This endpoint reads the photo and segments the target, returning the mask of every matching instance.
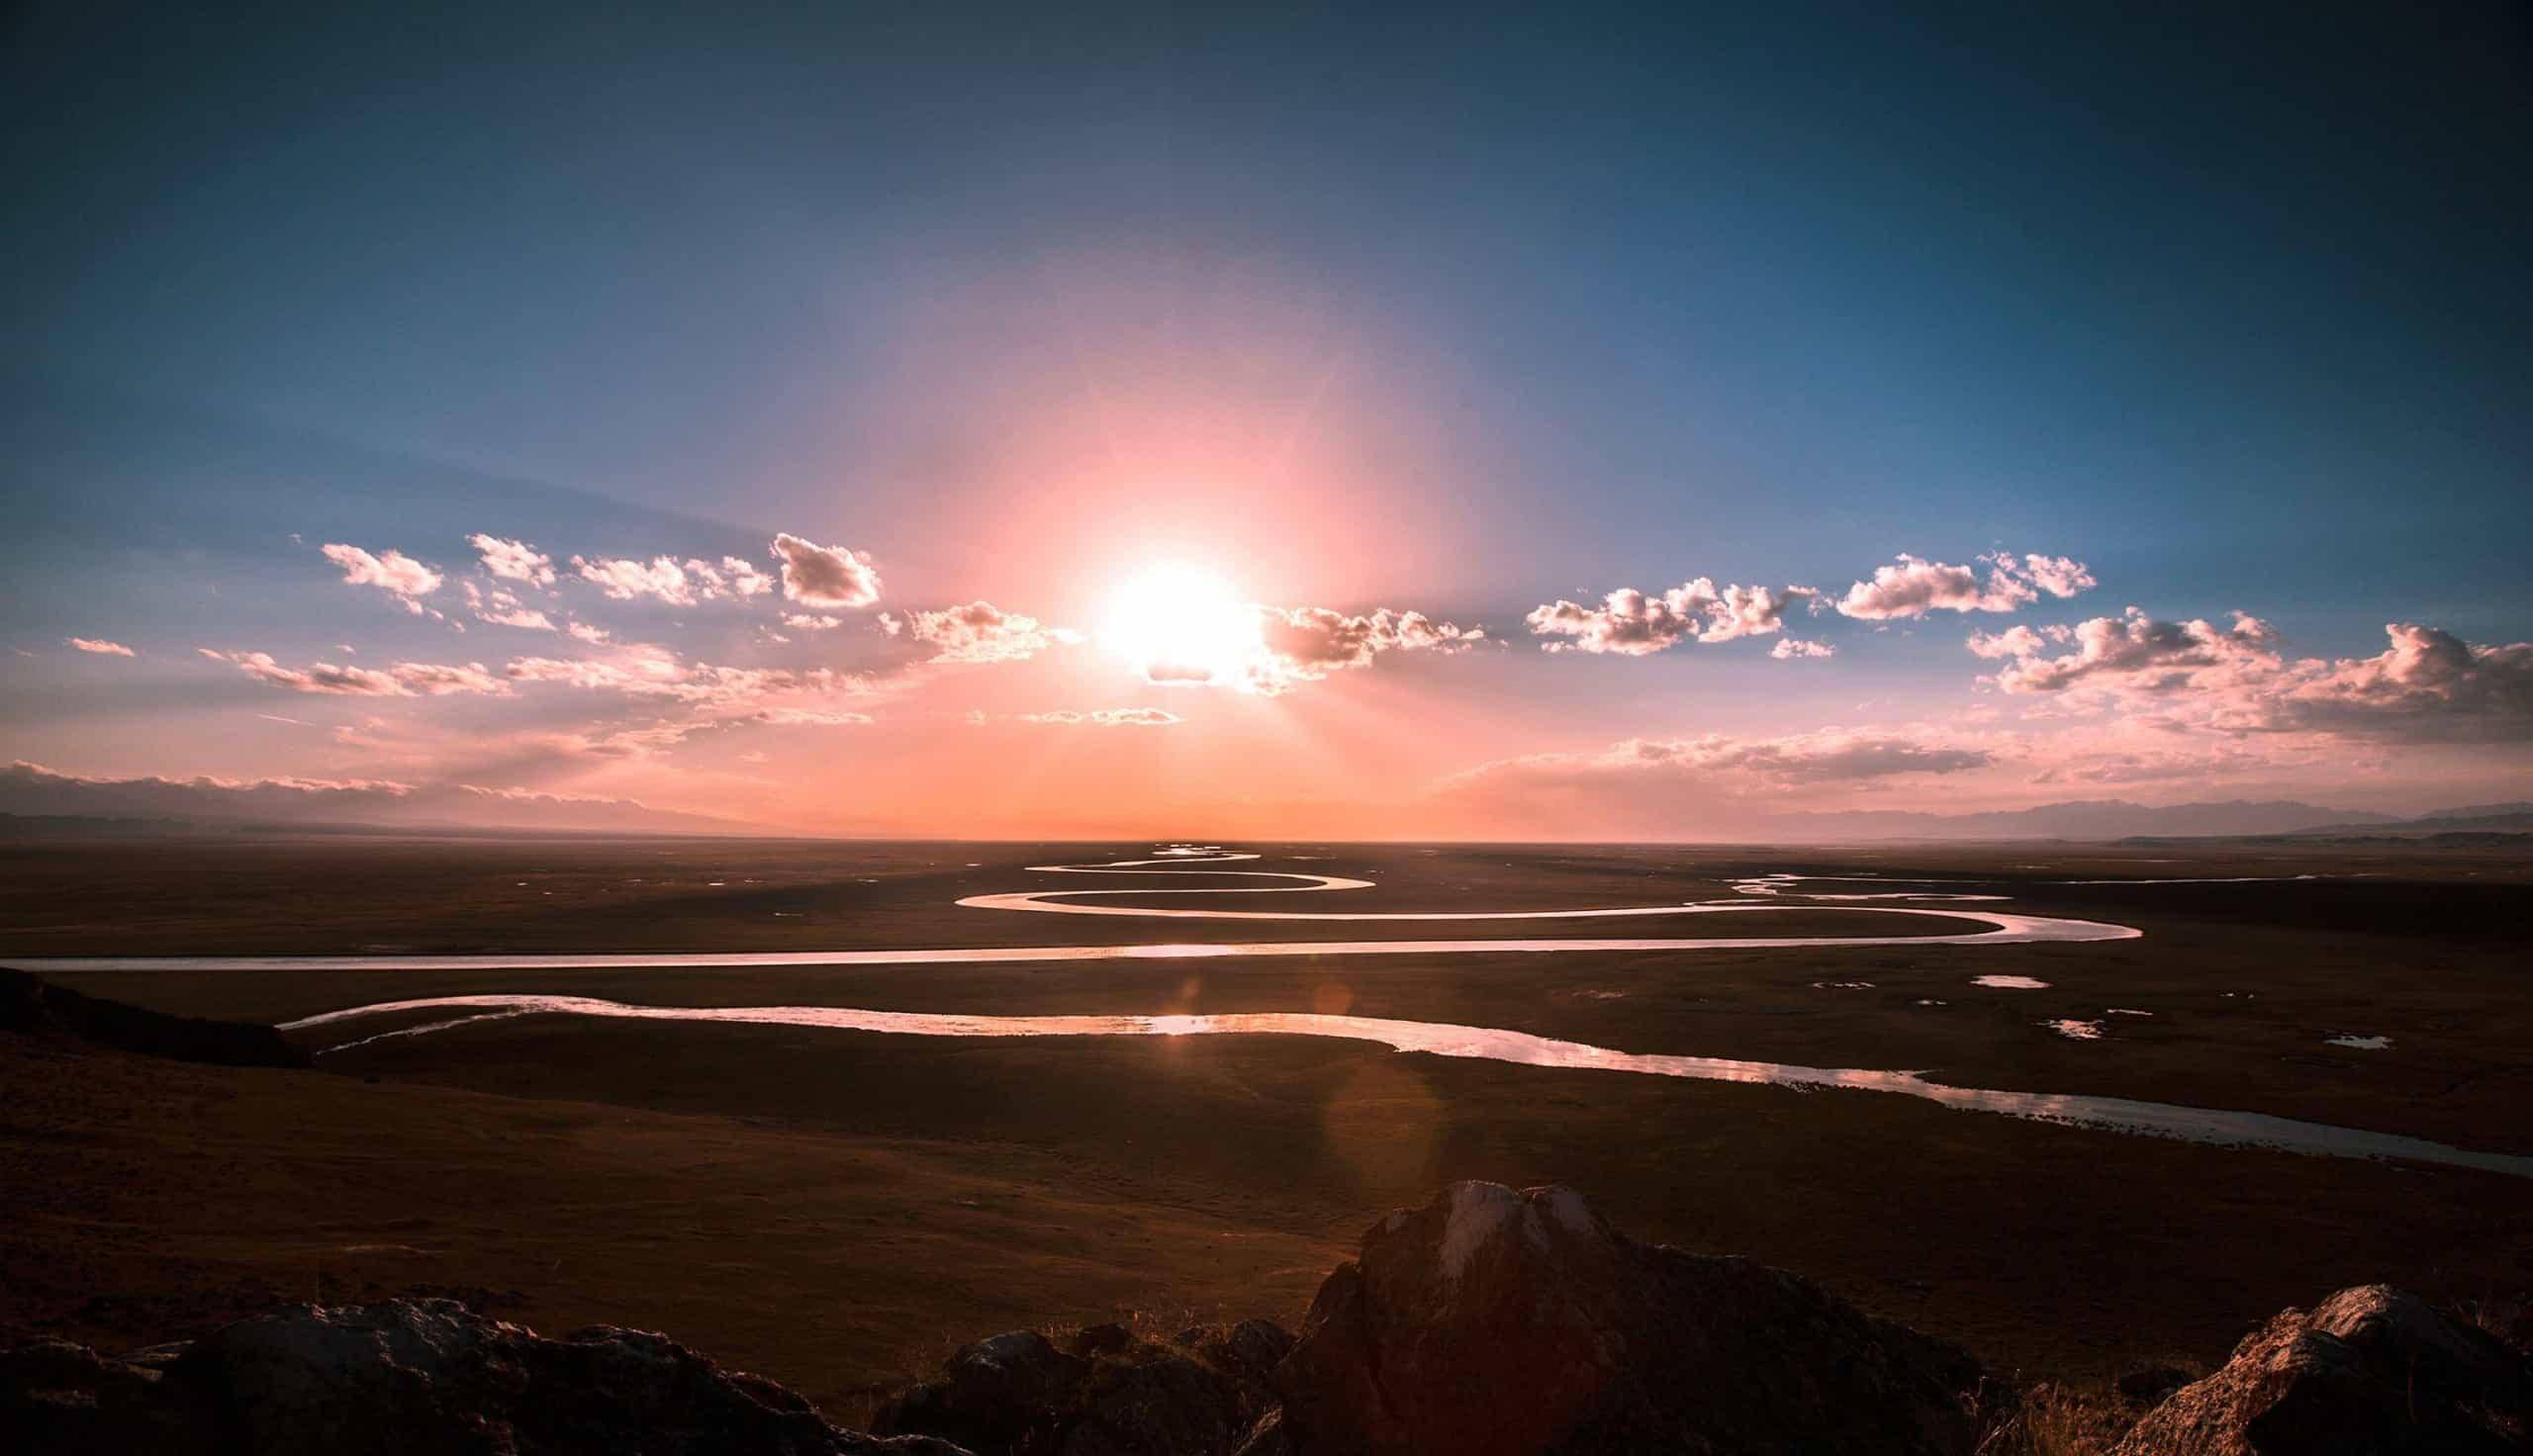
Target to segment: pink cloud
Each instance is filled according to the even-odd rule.
[[[811,608],[862,608],[880,599],[882,581],[869,556],[841,546],[826,547],[790,533],[778,533],[770,548],[781,563],[781,577],[786,597]]]
[[[346,584],[376,587],[397,596],[408,611],[421,615],[427,611],[417,598],[434,592],[442,583],[442,576],[393,548],[376,555],[358,547],[337,542],[323,545],[322,554],[343,570]]]
[[[478,532],[467,539],[477,551],[485,569],[495,577],[533,586],[551,586],[556,580],[551,558],[522,541],[506,539]]]
[[[1080,634],[1070,629],[1046,627],[1033,617],[1005,611],[983,599],[935,611],[915,611],[900,617],[884,612],[879,619],[880,628],[891,636],[903,635],[939,649],[931,661],[945,663],[983,663],[1026,660],[1057,645],[1081,641]]]
[[[1262,606],[1255,608],[1270,675],[1290,679],[1315,679],[1330,671],[1368,667],[1378,654],[1394,651],[1428,651],[1447,654],[1464,651],[1486,641],[1485,629],[1436,621],[1420,611],[1377,608],[1367,613],[1350,614],[1323,607],[1280,608]]]
[[[2355,738],[2461,742],[2533,740],[2533,643],[2475,645],[2440,629],[2413,624],[2387,623],[2388,648],[2376,656],[2344,659],[2291,658],[2279,652],[2276,629],[2241,612],[2227,628],[2202,619],[2163,622],[2132,606],[2123,616],[2092,618],[2071,629],[2072,650],[2052,657],[2035,637],[1973,638],[1972,651],[2008,661],[1993,679],[2005,691],[2021,694],[2079,693],[2106,707],[2158,712],[2174,725],[2234,733],[2313,733]]]
[[[138,655],[128,647],[115,641],[78,637],[65,638],[66,645],[82,653],[130,658]]]
[[[1933,610],[2000,613],[2013,611],[2047,594],[2064,599],[2098,585],[2087,566],[2071,558],[2029,554],[2018,559],[2007,552],[1995,552],[1978,559],[1989,566],[1984,584],[1972,567],[1950,565],[1902,553],[1894,563],[1877,568],[1872,580],[1854,583],[1835,607],[1849,617],[1872,620],[1920,617]]]
[[[204,657],[229,663],[253,680],[293,691],[353,696],[435,696],[455,693],[508,694],[510,687],[478,663],[443,665],[404,662],[383,670],[316,663],[304,669],[286,667],[264,652],[232,652],[199,648]]]
[[[1535,608],[1524,620],[1534,635],[1571,639],[1542,644],[1546,650],[1640,656],[1660,652],[1686,641],[1718,643],[1781,631],[1785,611],[1795,602],[1817,596],[1811,589],[1791,586],[1779,592],[1763,587],[1730,586],[1719,591],[1711,579],[1700,577],[1655,596],[1629,587],[1610,592],[1597,607],[1562,599]]]
[[[1133,726],[1170,726],[1183,721],[1178,715],[1155,708],[1112,708],[1093,710],[1063,709],[1017,715],[1020,721],[1048,725]]]
[[[691,606],[697,603],[696,586],[676,560],[662,555],[647,563],[630,559],[609,558],[586,559],[575,555],[570,562],[579,577],[598,586],[609,598],[622,600],[652,597],[670,605]]]

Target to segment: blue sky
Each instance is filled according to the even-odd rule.
[[[9,57],[7,349],[6,730],[20,757],[67,774],[442,778],[448,759],[274,742],[271,682],[207,674],[200,650],[507,662],[519,643],[451,642],[447,614],[479,532],[570,556],[758,561],[776,530],[870,555],[899,612],[980,600],[1087,632],[1147,561],[1193,561],[1277,609],[1415,610],[1491,630],[1486,651],[1389,650],[1279,698],[1312,796],[1363,798],[1330,753],[1432,782],[1538,754],[1585,760],[1625,741],[2020,732],[1983,793],[2044,792],[2032,743],[2065,732],[2066,692],[1985,686],[1964,633],[2107,619],[2263,621],[2276,677],[2251,685],[2237,661],[2087,669],[2098,714],[2264,691],[2370,696],[2363,730],[2334,701],[2285,724],[2200,713],[2152,798],[2255,790],[2397,801],[2522,783],[2523,686],[2502,655],[2461,688],[2321,680],[2388,647],[2388,621],[2498,650],[2533,633],[2523,546],[2533,535],[2528,35],[2520,10],[2445,7],[1827,6],[1633,8],[731,6],[704,11],[603,7],[32,8]],[[1645,653],[1541,653],[1534,608],[1706,579],[1841,592],[1906,552],[1955,566],[1995,549],[2081,560],[2098,586],[1997,612],[1797,617],[1836,658],[1792,662],[1715,634]],[[778,617],[651,620],[609,598],[619,643],[640,632],[684,661],[889,675],[923,666],[869,619],[777,645]],[[1153,689],[1033,659],[1008,671],[918,674],[887,692],[919,716],[1110,708]],[[547,763],[516,784],[768,810],[729,778],[740,735],[718,728],[641,763]],[[351,588],[319,552],[328,542],[404,551],[447,576],[437,621]],[[430,699],[322,706],[429,715],[439,744],[567,729],[572,706]],[[1406,686],[1454,729],[1421,757],[1339,705]],[[909,779],[928,762],[879,734],[791,754]],[[1082,774],[1132,775],[1143,752],[1063,748]],[[1216,761],[1194,752],[1172,812],[1203,813]],[[1248,742],[1173,690],[1177,725]],[[69,636],[145,648],[129,661],[61,650]],[[1683,813],[1722,789],[1710,755]]]

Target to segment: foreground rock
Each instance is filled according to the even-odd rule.
[[[1638,1243],[1615,1232],[1571,1191],[1460,1183],[1419,1210],[1395,1212],[1365,1234],[1359,1261],[1340,1266],[1318,1292],[1299,1344],[1277,1373],[1285,1400],[1279,1439],[1293,1452],[1455,1452],[1466,1456],[1655,1451],[1949,1453],[1970,1451],[1975,1435],[1968,1399],[1982,1373],[1965,1351],[1863,1314],[1806,1280],[1749,1262]]]
[[[2450,1319],[2415,1297],[2382,1285],[2341,1290],[2309,1312],[2287,1310],[2243,1340],[2222,1369],[2176,1392],[2142,1419],[2116,1449],[2116,1456],[2303,1456],[2356,1451],[2391,1455],[2533,1451],[2533,1381],[2522,1358],[2483,1331]]]
[[[1958,1348],[1863,1314],[1806,1280],[1748,1262],[1638,1243],[1615,1232],[1571,1191],[1466,1183],[1381,1221],[1319,1290],[1300,1337],[1257,1320],[1155,1338],[1109,1323],[1056,1338],[1024,1330],[974,1343],[879,1412],[876,1436],[842,1430],[782,1385],[721,1367],[660,1335],[601,1326],[553,1340],[441,1300],[292,1311],[228,1326],[202,1339],[110,1359],[56,1340],[0,1353],[0,1451],[38,1455],[136,1451],[382,1456],[720,1456],[897,1452],[936,1456],[1598,1456],[1654,1451],[1729,1456],[1783,1452],[1943,1456],[1974,1451],[1983,1426],[2018,1451],[1975,1361]],[[2523,1356],[2398,1291],[2366,1286],[2273,1320],[2212,1376],[2163,1396],[2180,1372],[2140,1368],[2118,1386],[2130,1409],[2159,1401],[2117,1447],[2118,1456],[2298,1456],[2325,1452],[2489,1452],[2533,1450],[2533,1389]]]
[[[674,1456],[812,1456],[883,1451],[959,1456],[958,1448],[934,1441],[883,1442],[829,1425],[804,1400],[769,1380],[729,1371],[658,1334],[600,1326],[558,1340],[474,1314],[453,1301],[399,1301],[365,1307],[300,1310],[231,1325],[199,1341],[121,1360],[102,1359],[81,1347],[50,1341],[0,1355],[0,1429],[19,1432],[14,1449],[37,1453],[104,1452],[362,1453],[369,1456],[635,1452]]]

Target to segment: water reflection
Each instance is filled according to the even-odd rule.
[[[319,1014],[282,1025],[283,1031],[307,1031],[378,1016],[446,1009],[476,1014],[402,1030],[404,1036],[420,1036],[473,1023],[483,1015],[554,1014],[646,1020],[797,1026],[871,1033],[973,1038],[1243,1035],[1312,1036],[1369,1042],[1404,1051],[1551,1068],[1620,1072],[1800,1088],[1846,1088],[1901,1094],[1963,1110],[2207,1143],[2264,1146],[2316,1155],[2404,1159],[2533,1177],[2533,1157],[2465,1149],[2418,1138],[2267,1116],[2114,1098],[1952,1087],[1909,1071],[1812,1067],[1771,1062],[1623,1051],[1507,1030],[1297,1012],[1205,1015],[994,1017],[800,1006],[719,1008],[640,1006],[591,998],[531,995],[471,995],[389,1002]]]
[[[1215,869],[1212,864],[1260,860],[1258,854],[1187,845],[1162,848],[1156,858],[1094,864],[1028,866],[1041,873],[1262,879],[1292,882],[1266,885],[1018,892],[968,896],[955,902],[965,908],[1137,918],[1367,922],[1479,922],[1669,916],[1772,916],[1791,910],[1818,915],[1929,917],[1984,926],[1969,932],[1913,936],[1689,937],[1607,939],[1454,939],[694,953],[35,957],[14,962],[29,970],[65,972],[246,970],[417,970],[696,968],[1002,963],[1239,956],[1676,952],[2101,942],[2139,938],[2142,931],[2117,924],[1988,910],[1819,903],[1826,900],[1995,900],[1997,896],[1930,894],[1825,894],[1790,891],[1784,886],[1803,879],[1873,877],[1767,875],[1736,882],[1746,899],[1563,910],[1432,912],[1242,911],[1078,903],[1073,896],[1133,897],[1303,893],[1375,888],[1372,881],[1313,873]]]

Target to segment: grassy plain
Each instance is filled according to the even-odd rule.
[[[2140,1356],[2212,1362],[2259,1318],[2348,1283],[2384,1279],[2451,1298],[2520,1297],[2533,1283],[2533,1182],[2482,1173],[2190,1144],[1949,1111],[1882,1093],[1809,1092],[1404,1055],[1358,1043],[1282,1038],[958,1041],[795,1029],[525,1017],[323,1055],[316,1071],[224,1071],[14,1043],[0,1058],[0,1146],[9,1188],[0,1339],[41,1331],[131,1344],[290,1299],[458,1289],[544,1328],[598,1320],[654,1326],[836,1403],[991,1329],[1145,1313],[1297,1318],[1319,1278],[1378,1213],[1457,1177],[1573,1184],[1634,1233],[1785,1265],[2025,1374],[2086,1378]],[[270,1022],[374,1001],[476,991],[551,991],[664,1005],[815,1004],[980,1014],[1308,1010],[1516,1029],[1630,1050],[1923,1071],[1943,1082],[2238,1108],[2533,1154],[2533,1015],[2522,926],[2533,901],[2533,854],[2422,845],[2014,846],[1821,848],[1267,846],[1256,866],[1370,878],[1374,891],[1172,899],[1176,907],[1377,910],[1548,909],[1720,898],[1761,872],[1936,876],[1942,890],[2010,895],[2006,909],[2140,926],[2143,939],[2113,943],[742,969],[62,973],[78,989],[187,1014]],[[1765,916],[1464,925],[1128,920],[959,909],[965,894],[1161,882],[1029,873],[1026,865],[1138,858],[1150,846],[344,839],[85,842],[0,846],[0,958],[87,955],[761,950],[1518,935],[1892,934],[1909,922],[1791,907]],[[1972,985],[1989,973],[2048,981],[2024,992]],[[2100,1022],[2101,1040],[2068,1040],[2046,1022]],[[2382,1051],[2329,1046],[2338,1035],[2390,1037]],[[2228,883],[2066,883],[2311,875]]]

